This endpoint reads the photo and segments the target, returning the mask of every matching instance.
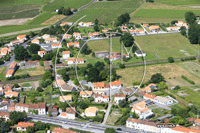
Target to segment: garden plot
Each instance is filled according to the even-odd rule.
[[[183,97],[188,96],[190,96],[188,94],[183,91],[185,90],[181,91],[180,91],[176,94]]]
[[[187,56],[191,56],[190,55],[187,51],[183,50],[180,50],[180,52],[181,52]]]
[[[185,62],[178,64],[189,72],[196,76],[196,77],[200,78],[200,65],[198,63],[194,62]]]

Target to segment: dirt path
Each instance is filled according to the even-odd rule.
[[[36,31],[41,30],[44,28],[46,28],[50,26],[45,26],[43,27],[30,29],[19,31],[9,33],[1,34],[0,37],[8,36],[13,35],[24,33],[32,31]]]

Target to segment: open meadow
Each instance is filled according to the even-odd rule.
[[[170,5],[157,2],[155,3],[144,3],[144,5],[138,11],[133,14],[131,14],[131,18],[130,22],[139,23],[169,23],[173,20],[179,20],[183,21],[185,17],[185,12],[190,11],[194,12],[196,14],[200,14],[200,9],[198,8],[192,8],[185,6]]]
[[[100,23],[109,23],[117,19],[117,17],[124,13],[130,13],[134,11],[136,9],[141,5],[143,1],[141,0],[123,0],[119,1],[102,1],[96,2],[86,8],[74,15],[67,19],[66,21],[75,21],[82,17],[82,16],[87,15],[84,19],[80,20],[85,22],[89,21],[93,21],[96,19],[98,19]]]
[[[179,65],[179,64],[174,63],[172,64],[163,64],[147,65],[146,70],[144,81],[144,82],[148,82],[152,75],[156,73],[162,73],[162,74],[165,78],[166,82],[167,80],[167,86],[168,84],[168,80],[175,79],[180,79],[182,75],[186,76],[188,79],[192,80],[196,83],[198,84],[200,81],[200,79],[186,70],[180,66]],[[144,73],[144,66],[136,66],[138,67],[133,67],[122,69],[117,69],[117,73],[120,77],[120,79],[119,79],[124,85],[125,86],[131,86],[133,82],[140,81],[141,81]],[[181,87],[186,82],[185,80],[181,80]],[[172,86],[179,85],[179,82],[174,82]],[[188,84],[186,85],[190,85],[192,84]]]
[[[38,66],[34,68],[24,69],[19,69],[15,72],[14,76],[19,75],[26,74],[27,73],[31,76],[36,76],[43,75],[45,73],[44,68],[43,66]]]
[[[200,5],[200,1],[198,0],[155,0],[153,1],[166,4],[175,5]]]

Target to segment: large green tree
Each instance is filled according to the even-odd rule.
[[[157,73],[152,75],[150,81],[149,79],[149,83],[161,83],[159,82],[165,81],[165,79],[161,73]]]
[[[28,53],[26,48],[25,50],[23,46],[17,46],[17,48],[16,46],[14,50],[15,58],[15,59],[21,61],[19,60],[23,60],[28,57]]]
[[[133,45],[134,41],[134,39],[132,35],[129,33],[128,32],[124,33],[121,37],[120,40],[121,44],[123,41],[124,46],[128,47]]]
[[[33,54],[38,54],[39,49],[40,51],[40,46],[36,44],[32,44],[28,47],[27,47],[30,53]]]
[[[27,118],[27,116],[26,112],[19,112],[13,111],[12,113],[11,111],[9,117],[12,123],[12,124],[16,124],[21,121],[25,121],[23,120]]]
[[[51,71],[46,71],[43,76],[43,80],[47,80],[48,79],[52,80],[52,75]]]
[[[192,24],[196,21],[196,17],[194,13],[191,11],[189,11],[185,13],[185,19],[187,23]]]

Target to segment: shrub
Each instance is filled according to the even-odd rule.
[[[185,76],[182,75],[182,78],[191,84],[195,84],[195,82],[189,79]]]
[[[120,63],[119,66],[120,68],[124,69],[125,67],[125,65]]]
[[[169,63],[173,63],[174,61],[173,57],[168,57],[168,61]]]

